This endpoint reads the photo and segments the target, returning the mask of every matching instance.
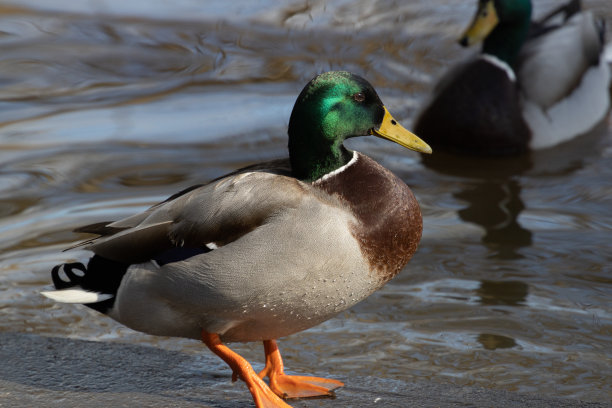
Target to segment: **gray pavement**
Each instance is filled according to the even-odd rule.
[[[194,369],[193,355],[144,346],[46,337],[21,333],[0,333],[0,407],[154,407],[253,408],[251,396],[242,382],[231,384],[229,371],[219,365]],[[434,382],[406,382],[368,377],[357,376],[349,378],[338,378],[348,385],[337,391],[335,399],[291,400],[290,404],[297,408],[330,407],[479,407],[612,407],[612,404],[592,403],[471,387],[464,387]]]

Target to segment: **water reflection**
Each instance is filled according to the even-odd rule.
[[[469,206],[457,212],[460,218],[465,221],[477,224],[485,228],[485,233],[481,241],[496,253],[492,256],[504,259],[509,259],[522,257],[517,251],[521,247],[531,246],[532,240],[532,232],[521,226],[518,221],[518,217],[525,206],[520,196],[521,188],[519,181],[515,179],[508,179],[499,181],[483,180],[475,182],[466,188],[453,194],[454,196],[467,202]]]
[[[519,281],[498,281],[482,280],[475,294],[479,297],[479,303],[484,306],[525,306],[529,292],[529,287],[526,283]],[[486,350],[507,349],[512,348],[517,346],[515,339],[504,335],[489,333],[480,333],[476,339]]]
[[[423,162],[425,166],[440,173],[466,178],[466,183],[458,183],[459,189],[451,194],[455,197],[467,202],[467,207],[457,211],[460,218],[465,221],[483,227],[485,231],[481,241],[493,252],[492,258],[507,259],[521,258],[518,249],[532,245],[532,232],[520,224],[518,220],[521,212],[526,208],[521,196],[521,184],[519,176],[532,168],[531,157],[527,155],[516,158],[497,158],[493,159],[455,156],[450,154],[439,153],[423,158]]]
[[[512,306],[521,306],[525,304],[529,289],[527,284],[519,281],[494,281],[482,280],[476,292],[480,299],[479,300],[482,305],[493,306],[497,305]]]
[[[437,151],[435,155],[422,155],[422,161],[425,166],[437,173],[460,178],[462,182],[457,183],[457,190],[452,192],[452,196],[465,202],[467,206],[456,212],[463,221],[481,226],[485,231],[480,241],[490,250],[492,259],[507,260],[523,258],[519,249],[529,247],[533,244],[533,231],[519,221],[522,212],[530,206],[521,196],[524,180],[535,177],[541,179],[579,174],[590,163],[601,158],[608,134],[606,124],[602,124],[587,134],[551,149],[537,151],[518,157],[500,158],[465,157]]]
[[[517,344],[514,339],[505,336],[487,333],[483,333],[478,336],[477,340],[485,349],[489,350],[502,349],[514,348]]]

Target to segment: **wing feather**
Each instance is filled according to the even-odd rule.
[[[264,224],[266,220],[290,208],[296,208],[305,195],[313,192],[313,188],[309,185],[287,176],[256,170],[245,172],[237,172],[208,184],[185,190],[165,201],[155,205],[143,212],[108,224],[98,225],[87,230],[102,232],[102,236],[86,241],[80,245],[102,256],[116,261],[132,263],[144,262],[167,250],[178,247],[204,248],[211,243],[221,246],[233,241]]]

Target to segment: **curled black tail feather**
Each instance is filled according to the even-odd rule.
[[[76,286],[80,286],[84,276],[87,270],[84,264],[80,263],[68,263],[64,264],[57,265],[51,270],[53,284],[57,290],[65,289]],[[60,270],[64,272],[64,273],[68,279],[68,281],[62,279],[60,275]],[[76,269],[82,272],[82,275],[78,275],[72,270]]]
[[[130,264],[111,260],[99,255],[95,255],[88,260],[86,267],[83,263],[66,263],[55,266],[51,272],[53,284],[59,290],[78,287],[84,290],[113,296],[109,299],[95,303],[85,304],[89,307],[103,313],[107,313],[114,305],[116,295],[122,280]],[[155,259],[159,266],[174,262],[178,262],[203,253],[211,251],[207,248],[172,248],[158,255]]]
[[[113,295],[110,299],[95,303],[85,304],[89,307],[102,313],[106,313],[113,307],[116,295],[122,279],[126,272],[129,264],[113,261],[102,257],[98,255],[94,255],[88,262],[86,267],[83,263],[71,263],[61,264],[54,267],[51,272],[52,280],[55,288],[59,290],[66,289],[73,287],[78,287],[88,291]]]

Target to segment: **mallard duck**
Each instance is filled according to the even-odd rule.
[[[79,230],[100,235],[79,245],[95,253],[88,263],[65,263],[51,270],[55,290],[42,293],[59,302],[83,303],[133,329],[154,335],[184,337],[201,340],[231,367],[234,381],[238,378],[246,382],[257,407],[290,407],[281,398],[324,396],[344,384],[338,380],[286,375],[275,339],[310,328],[363,300],[400,272],[414,254],[422,232],[422,219],[418,203],[409,188],[395,175],[365,155],[343,147],[344,139],[364,135],[378,136],[420,152],[431,153],[429,146],[395,121],[367,80],[347,72],[328,72],[311,79],[297,99],[289,121],[289,159],[249,166],[205,184],[184,190],[143,212],[115,222],[90,225]],[[222,342],[264,341],[266,367],[257,375],[247,361]],[[267,376],[270,385],[261,380]]]
[[[435,148],[452,152],[486,156],[516,155],[531,149],[549,148],[587,132],[605,119],[610,106],[610,69],[602,54],[604,47],[603,24],[588,11],[580,12],[580,2],[575,0],[558,8],[538,22],[531,23],[531,0],[480,0],[474,20],[459,42],[466,46],[485,39],[480,56],[450,70],[438,84],[430,100],[416,117],[415,131]]]

